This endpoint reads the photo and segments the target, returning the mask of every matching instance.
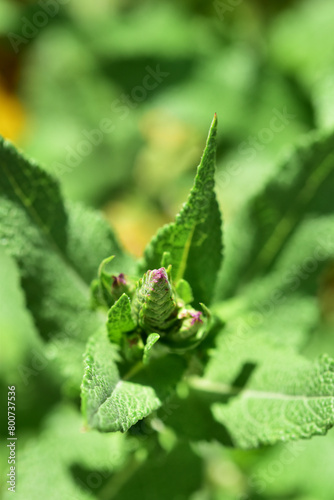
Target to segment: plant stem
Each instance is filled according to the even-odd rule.
[[[117,497],[118,493],[127,482],[134,473],[138,470],[142,463],[135,458],[131,458],[133,459],[117,473],[113,475],[99,494],[99,500],[111,500]]]
[[[138,361],[123,377],[122,379],[125,381],[126,380],[128,380],[144,368],[144,365],[142,361]]]
[[[236,394],[241,390],[231,386],[227,384],[223,384],[218,382],[214,382],[194,376],[188,378],[188,383],[191,388],[201,391],[227,395]]]

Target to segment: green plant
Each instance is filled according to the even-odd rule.
[[[276,174],[226,229],[225,248],[223,258],[221,217],[214,190],[217,120],[215,116],[192,190],[174,222],[161,228],[146,248],[143,258],[137,261],[123,251],[109,226],[99,214],[80,205],[63,201],[57,182],[38,166],[27,160],[6,141],[0,143],[0,245],[16,262],[27,306],[43,339],[40,348],[48,362],[43,366],[66,399],[76,401],[81,387],[81,404],[86,430],[93,429],[110,434],[79,435],[80,418],[73,406],[63,405],[51,419],[38,445],[31,447],[31,456],[35,458],[54,446],[54,454],[44,461],[45,481],[41,489],[55,485],[55,498],[72,494],[79,498],[91,498],[85,489],[76,490],[67,475],[68,469],[75,466],[106,472],[102,489],[96,489],[96,498],[130,498],[140,483],[140,498],[174,498],[173,484],[162,487],[157,478],[158,494],[148,464],[151,457],[157,457],[176,481],[180,498],[188,498],[200,485],[183,483],[177,467],[184,467],[184,477],[191,477],[198,468],[197,456],[205,456],[204,441],[218,440],[223,446],[247,449],[324,434],[334,425],[334,360],[325,355],[314,361],[301,354],[320,319],[316,299],[320,276],[327,277],[334,254],[331,190],[334,180],[333,135],[313,135],[293,152]],[[20,498],[33,498],[34,461],[23,460]],[[58,355],[53,358],[47,354],[57,341]],[[199,442],[195,453],[188,442]],[[65,446],[65,438],[72,441],[72,447]],[[110,449],[118,453],[110,460]]]

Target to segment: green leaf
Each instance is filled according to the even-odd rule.
[[[176,283],[183,278],[191,284],[195,301],[210,302],[212,295],[217,273],[221,264],[222,252],[222,239],[220,214],[214,191],[214,179],[217,129],[217,121],[216,116],[212,123],[206,147],[196,176],[194,185],[186,203],[176,217],[175,222],[162,227],[157,233],[146,248],[144,255],[144,260],[141,267],[141,274],[148,269],[159,268],[164,252],[169,252],[172,265],[172,277]]]
[[[225,404],[217,401],[212,408],[215,419],[226,427],[231,436],[234,445],[243,448],[252,448],[260,445],[311,437],[320,434],[325,434],[334,424],[334,361],[325,356],[315,363],[283,350],[273,349],[267,350],[266,357],[255,370],[244,388]],[[216,392],[220,392],[219,382],[215,387]],[[221,387],[222,391],[226,392],[226,388]]]
[[[89,426],[104,432],[120,431],[125,432],[138,421],[142,419],[161,406],[163,399],[168,393],[169,388],[175,384],[183,370],[183,362],[176,357],[170,356],[157,360],[157,364],[151,363],[145,370],[140,362],[138,366],[139,374],[133,369],[134,383],[121,379],[116,364],[119,358],[115,344],[111,344],[104,333],[99,332],[92,336],[88,343],[85,360],[85,372],[82,384],[82,410]]]
[[[277,279],[281,278],[281,287],[293,291],[300,287],[313,293],[316,285],[316,278],[326,263],[334,254],[332,187],[334,182],[334,134],[324,135],[312,134],[283,162],[278,171],[265,187],[236,218],[227,229],[226,240],[227,251],[224,268],[220,274],[217,297],[225,297],[233,294],[240,285],[251,281],[256,276],[263,276],[271,272],[277,272]]]
[[[114,261],[108,265],[108,271],[114,274],[125,273],[132,273],[134,269],[134,261],[131,256],[125,253],[107,221],[100,213],[79,203],[67,202],[66,207],[68,219],[67,242],[67,253],[72,264],[88,284],[97,276],[97,271],[101,262],[110,255],[114,255]]]
[[[160,335],[156,333],[152,333],[148,335],[146,343],[144,347],[143,360],[143,364],[148,364],[152,353],[152,349],[155,343],[160,339]]]
[[[1,195],[7,200],[20,206],[19,208],[25,212],[29,218],[31,226],[37,226],[45,238],[60,251],[65,249],[66,245],[66,226],[67,218],[63,204],[58,184],[53,180],[33,162],[29,162],[21,156],[10,142],[1,139],[0,143],[1,161],[0,179]],[[11,215],[17,215],[15,212]]]
[[[314,439],[303,441],[284,443],[268,449],[266,454],[259,456],[254,465],[251,476],[251,481],[254,489],[261,489],[266,494],[266,498],[288,498],[292,491],[298,491],[300,496],[297,498],[321,498],[321,500],[331,500],[333,495],[333,471],[331,465],[334,459],[334,434],[332,429],[327,435],[326,438]],[[279,474],[272,473],[276,468],[279,462]]]
[[[194,301],[191,288],[188,282],[182,279],[180,279],[175,288],[177,294],[180,298],[185,304],[189,304]]]
[[[98,277],[91,282],[91,303],[93,309],[100,307],[100,306],[110,308],[113,303],[114,299],[111,294],[112,284],[112,274],[105,271],[105,267],[110,265],[110,263],[113,263],[114,255],[113,255],[101,261],[98,270]]]
[[[233,311],[234,317],[228,320],[226,326],[217,334],[215,349],[210,350],[210,358],[205,369],[205,377],[211,381],[233,386],[247,366],[258,366],[266,362],[273,354],[277,350],[284,353],[286,364],[290,358],[293,364],[297,351],[306,344],[307,337],[317,324],[319,317],[319,312],[314,300],[308,297],[291,296],[280,304],[264,304],[263,309],[251,309],[244,311],[240,308]]]
[[[19,268],[21,283],[25,293],[27,305],[42,336],[57,342],[59,371],[65,375],[69,385],[79,388],[82,375],[82,356],[87,338],[101,325],[101,318],[89,309],[89,300],[90,292],[88,283],[96,262],[96,273],[102,252],[85,259],[85,254],[90,248],[95,249],[97,244],[95,238],[99,236],[99,244],[101,248],[114,250],[112,232],[103,221],[89,213],[86,220],[82,209],[69,210],[70,216],[66,213],[57,182],[35,164],[21,156],[9,142],[0,138],[0,244],[8,254],[14,258]],[[85,221],[89,225],[89,229],[85,230]],[[82,233],[82,239],[79,239],[78,233]]]
[[[129,297],[124,293],[115,303],[110,309],[108,314],[107,329],[110,341],[114,342],[119,344],[121,340],[123,334],[132,330],[137,326],[132,319],[131,308],[131,302]]]
[[[67,237],[66,230],[67,218],[57,183],[34,164],[25,160],[8,142],[0,141],[0,196],[1,200],[0,217],[0,243],[15,260],[19,268],[22,286],[24,290],[28,307],[42,336],[51,338],[58,337],[64,345],[69,341],[82,342],[81,352],[83,352],[85,339],[100,323],[97,316],[92,314],[88,309],[89,290],[82,278],[71,265],[66,253]],[[72,353],[74,359],[81,365],[82,361]],[[80,385],[80,377],[75,381]]]
[[[145,417],[160,406],[161,402],[152,388],[122,381],[120,378],[116,364],[118,357],[116,349],[100,331],[89,340],[87,347],[85,362],[85,372],[82,385],[82,406],[88,425],[103,432],[120,431],[124,432],[139,420]]]
[[[16,475],[17,480],[15,496],[18,500],[26,500],[38,497],[50,500],[63,499],[89,500],[96,498],[94,488],[97,483],[102,484],[123,467],[127,459],[136,448],[133,441],[129,441],[121,434],[100,435],[96,433],[82,431],[82,417],[74,406],[66,405],[54,407],[52,412],[43,423],[43,431],[36,436],[31,436],[29,440],[24,440],[18,449],[17,461],[20,465],[20,473]],[[3,498],[10,499],[14,493],[6,491]],[[89,480],[88,472],[94,478],[96,482]]]
[[[13,259],[9,256],[0,247],[0,301],[1,305],[0,324],[1,338],[0,361],[0,379],[7,385],[15,384],[20,382],[20,370],[23,364],[26,363],[27,354],[32,352],[36,354],[36,349],[40,348],[42,344],[39,334],[34,327],[32,319],[26,308],[24,295],[20,285],[20,280],[17,267]]]
[[[216,303],[212,308],[212,313],[217,316],[225,323],[225,327],[218,339],[217,349],[222,357],[226,356],[225,349],[232,350],[235,354],[233,361],[238,361],[238,349],[241,342],[248,342],[249,337],[257,338],[254,334],[266,336],[268,340],[285,347],[292,347],[298,350],[305,346],[310,337],[311,332],[318,326],[320,318],[319,304],[317,298],[300,293],[288,292],[282,286],[282,274],[278,273],[276,281],[271,273],[267,277],[254,280],[236,297],[227,301]]]

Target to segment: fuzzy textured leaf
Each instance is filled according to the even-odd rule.
[[[72,474],[73,467],[79,468],[105,471],[105,475],[100,477],[108,478],[122,467],[135,447],[133,443],[128,442],[123,434],[111,434],[107,436],[96,433],[82,432],[82,417],[73,404],[56,406],[43,423],[43,429],[41,433],[25,442],[18,450],[18,461],[20,465],[20,473],[17,477],[17,488],[14,496],[19,500],[29,500],[37,497],[51,500],[64,499],[89,500],[96,498],[90,482],[80,478],[77,473]],[[10,500],[13,496],[13,492],[5,491],[3,498]]]
[[[100,246],[106,249],[110,245],[111,252],[114,248],[111,231],[103,221],[98,218],[87,217],[86,222],[92,225],[85,233],[82,226],[79,230],[78,223],[84,225],[84,211],[74,213],[69,206],[70,217],[66,212],[57,182],[34,163],[26,159],[7,141],[0,139],[0,244],[8,254],[12,256],[17,263],[28,307],[42,336],[46,339],[57,339],[59,354],[60,371],[66,374],[67,379],[72,378],[75,386],[79,387],[82,374],[82,356],[87,338],[102,324],[98,315],[89,309],[90,290],[87,284],[94,265],[94,257],[90,257],[88,265],[84,264],[84,254],[89,246],[89,240],[99,233],[101,237]],[[84,234],[82,241],[78,236],[80,229]],[[95,259],[97,272],[100,254]],[[93,249],[96,242],[91,241]]]
[[[107,327],[109,338],[111,342],[120,343],[123,333],[133,330],[136,326],[132,318],[131,311],[131,305],[129,297],[124,293],[113,305],[110,309],[108,315]]]
[[[334,254],[334,240],[332,206],[332,188],[334,181],[334,137],[332,133],[324,136],[318,133],[310,135],[281,165],[278,171],[257,196],[240,213],[227,230],[226,239],[227,250],[224,269],[220,276],[217,288],[219,297],[232,295],[240,284],[247,283],[255,277],[277,270],[286,276],[286,286],[295,291],[299,286],[314,292],[315,278],[321,268]],[[316,267],[317,273],[313,273]]]
[[[169,252],[173,279],[176,283],[183,278],[190,283],[196,303],[202,301],[209,305],[212,295],[217,273],[221,265],[222,251],[222,239],[220,214],[214,191],[214,180],[217,130],[217,121],[216,116],[212,123],[208,139],[193,187],[187,201],[177,216],[175,222],[165,226],[160,229],[146,248],[141,268],[141,272],[159,267],[164,253]]]
[[[115,256],[111,266],[108,267],[109,271],[115,274],[124,273],[132,273],[134,270],[134,262],[130,255],[125,253],[107,221],[100,212],[87,207],[81,204],[67,201],[65,205],[67,213],[67,253],[72,264],[88,285],[96,277],[98,268],[101,262],[107,257],[111,255]]]
[[[277,350],[267,351],[267,358],[257,367],[243,390],[237,395],[229,400],[227,404],[215,403],[212,408],[214,417],[226,427],[231,436],[234,445],[243,448],[252,448],[261,445],[273,444],[279,441],[286,441],[304,438],[309,438],[314,435],[325,434],[334,424],[334,361],[324,355],[318,362],[313,363],[297,355],[285,355],[284,351]]]
[[[119,359],[116,345],[110,343],[103,331],[92,336],[88,343],[85,360],[85,372],[82,384],[82,405],[83,413],[89,426],[97,429],[103,432],[126,431],[139,420],[147,416],[162,405],[163,398],[169,386],[173,385],[181,374],[182,362],[174,358],[176,362],[167,367],[163,360],[159,360],[159,369],[156,373],[154,370],[144,372],[131,382],[121,379],[116,363]],[[153,366],[150,364],[146,371]]]

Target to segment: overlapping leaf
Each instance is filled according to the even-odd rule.
[[[56,338],[60,348],[59,361],[66,376],[74,379],[74,384],[79,386],[83,352],[86,339],[101,323],[97,314],[89,310],[89,290],[88,283],[95,265],[97,270],[102,255],[108,249],[107,256],[113,253],[123,255],[106,223],[98,217],[77,208],[69,209],[70,216],[67,215],[57,183],[35,164],[22,157],[9,142],[1,140],[0,145],[0,244],[17,262],[28,307],[32,314],[42,336],[47,339]],[[94,249],[100,245],[100,250],[89,253],[89,257],[85,257],[89,249]],[[82,232],[82,239],[77,235]]]
[[[142,419],[161,406],[168,392],[178,380],[183,370],[183,361],[176,356],[170,356],[160,359],[146,367],[138,366],[141,370],[137,376],[135,369],[131,382],[120,377],[116,363],[119,359],[115,344],[110,343],[104,331],[92,336],[87,346],[85,362],[85,372],[82,385],[82,409],[89,426],[103,432],[126,431],[138,421]]]

